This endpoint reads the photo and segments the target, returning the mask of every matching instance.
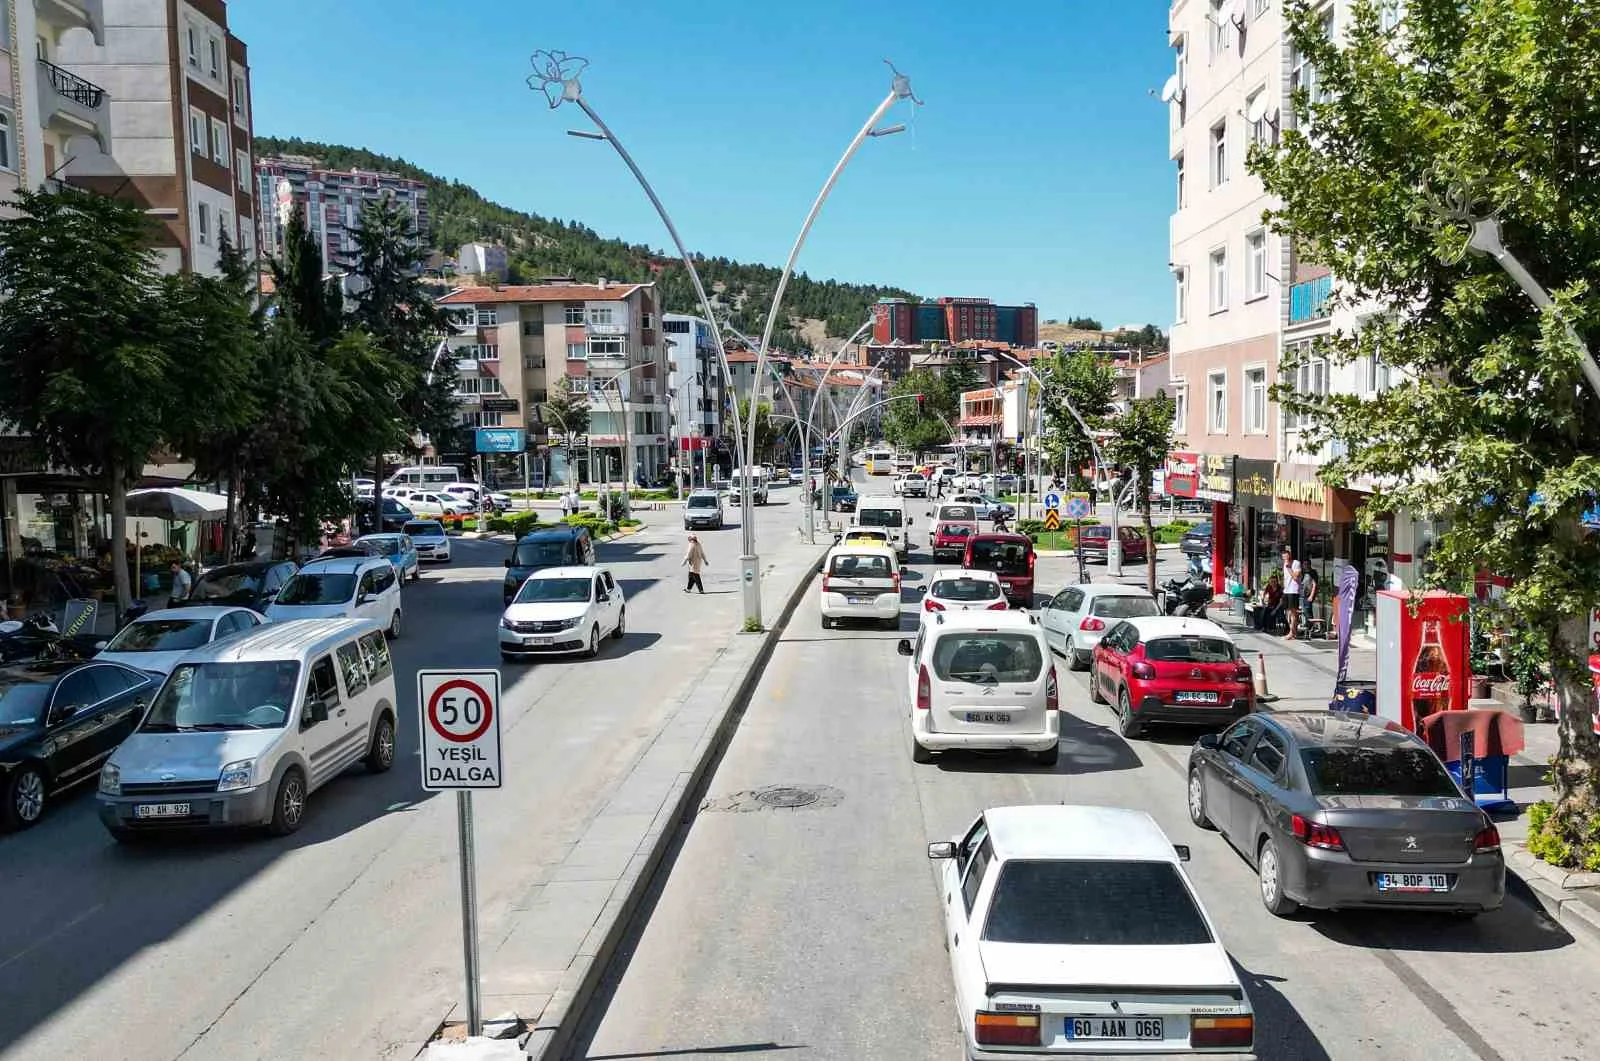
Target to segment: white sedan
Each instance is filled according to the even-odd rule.
[[[166,675],[190,651],[232,634],[252,629],[266,622],[261,615],[248,608],[219,606],[192,606],[150,612],[125,626],[96,654],[95,659],[119,663],[142,671]]]
[[[1113,583],[1088,583],[1067,587],[1056,594],[1040,611],[1040,618],[1050,647],[1066,656],[1070,670],[1081,670],[1088,667],[1093,658],[1094,650],[1104,633],[1122,619],[1160,615],[1160,608],[1148,593],[1139,587]]]
[[[621,640],[626,632],[626,604],[624,594],[609,569],[592,566],[543,568],[525,580],[503,613],[499,630],[499,645],[502,659],[509,660],[543,655],[581,653],[589,657],[597,656],[603,636]]]
[[[1181,865],[1189,850],[1172,844],[1147,812],[1115,807],[1044,805],[990,808],[959,839],[928,845],[929,858],[941,861],[946,940],[954,974],[958,1012],[969,1057],[983,1061],[1039,1056],[1179,1054],[1254,1059],[1254,1011],[1226,950]]]

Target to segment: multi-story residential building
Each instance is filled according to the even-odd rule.
[[[670,412],[666,350],[658,339],[658,298],[653,284],[575,283],[564,277],[533,285],[460,288],[439,300],[457,316],[456,332],[445,340],[448,353],[456,358],[463,425],[527,428],[530,448],[549,444],[551,480],[557,482],[585,481],[622,480],[624,444],[632,447],[631,470],[652,481],[663,476],[668,466]],[[586,455],[575,470],[566,468],[562,425],[547,422],[542,407],[555,383],[565,375],[588,399],[590,422],[581,446]]]
[[[1169,357],[1166,353],[1147,353],[1129,350],[1114,354],[1110,359],[1115,375],[1114,404],[1119,411],[1125,411],[1131,401],[1152,397],[1164,390],[1171,396]]]
[[[425,241],[430,228],[426,184],[391,173],[353,169],[346,171],[325,168],[318,159],[302,156],[276,156],[261,159],[256,163],[254,189],[261,221],[260,246],[264,257],[281,253],[285,229],[294,206],[300,206],[331,270],[350,262],[355,252],[355,237],[363,204],[381,198],[390,198],[404,206],[415,219],[418,239]],[[474,273],[494,270],[469,270],[463,267],[463,272]]]
[[[997,306],[988,299],[970,298],[941,298],[931,302],[913,303],[901,298],[882,298],[874,306],[873,342],[879,346],[899,342],[916,344],[938,341],[958,343],[968,340],[995,341],[1030,348],[1038,342],[1037,308],[1030,303],[1019,306]]]
[[[475,241],[461,245],[457,255],[457,270],[464,277],[493,277],[503,282],[509,276],[509,261],[506,248],[500,244]]]
[[[662,315],[662,334],[669,363],[668,391],[673,409],[673,447],[684,467],[705,467],[697,454],[711,449],[723,435],[723,413],[727,392],[712,326],[701,317],[686,314],[667,313]]]

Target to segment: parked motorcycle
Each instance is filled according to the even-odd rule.
[[[1162,584],[1158,593],[1158,603],[1164,615],[1185,617],[1206,618],[1206,612],[1212,600],[1213,592],[1209,581],[1192,575],[1186,578],[1173,578]]]
[[[63,635],[50,615],[42,611],[30,614],[19,620],[0,622],[0,664],[61,659],[86,659],[95,655],[103,641],[103,637],[95,634]]]

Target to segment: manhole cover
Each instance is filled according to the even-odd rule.
[[[757,791],[754,798],[759,802],[769,806],[781,808],[795,808],[809,805],[818,801],[820,796],[815,792],[793,787],[774,787]]]
[[[773,785],[751,790],[745,790],[706,799],[699,809],[704,812],[726,812],[745,813],[776,809],[825,808],[838,806],[844,797],[841,791],[826,785]]]

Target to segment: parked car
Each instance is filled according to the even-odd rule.
[[[994,572],[1002,584],[1010,601],[1019,607],[1032,608],[1033,602],[1035,565],[1037,559],[1034,544],[1027,535],[1011,532],[985,532],[969,536],[962,560],[962,567]]]
[[[1240,657],[1231,636],[1215,623],[1204,619],[1157,616],[1121,620],[1106,632],[1095,649],[1088,691],[1093,702],[1114,704],[1123,737],[1138,738],[1146,725],[1158,722],[1219,727],[1254,710],[1253,671]]]
[[[1184,554],[1192,556],[1209,555],[1212,550],[1212,540],[1213,528],[1211,523],[1207,522],[1196,525],[1184,533],[1180,540],[1180,549]]]
[[[997,515],[1002,514],[1009,520],[1014,519],[1016,514],[1015,507],[1009,503],[1000,501],[974,491],[966,491],[951,498],[952,502],[972,505],[981,519],[993,521]]]
[[[1105,632],[1120,620],[1161,614],[1158,604],[1143,588],[1113,583],[1090,583],[1069,587],[1057,593],[1040,611],[1041,622],[1052,648],[1064,654],[1071,670],[1084,670],[1092,663],[1094,650]]]
[[[1261,902],[1273,915],[1287,916],[1300,906],[1319,908],[1406,907],[1471,915],[1501,907],[1505,893],[1505,863],[1497,828],[1457,784],[1423,740],[1399,725],[1348,712],[1293,713],[1244,717],[1220,735],[1203,735],[1189,754],[1188,811],[1196,826],[1217,828],[1258,871]]]
[[[1010,607],[999,579],[993,572],[958,568],[937,569],[930,575],[928,588],[921,603],[924,622],[930,614],[948,611],[1005,611]]]
[[[869,545],[893,548],[892,539],[888,529],[880,527],[865,527],[855,523],[836,534],[836,544],[849,545]]]
[[[451,541],[442,523],[437,520],[410,520],[403,525],[402,533],[409,538],[416,551],[419,565],[422,560],[437,561],[449,564],[452,557],[452,546]]]
[[[249,608],[262,614],[284,584],[299,568],[293,560],[255,561],[223,565],[202,572],[194,581],[188,597],[168,602],[168,608],[229,605]]]
[[[410,535],[402,533],[363,536],[355,544],[367,543],[372,546],[376,554],[387,558],[394,567],[397,577],[403,582],[409,577],[413,582],[420,578],[420,554]],[[444,538],[446,546],[448,559],[448,538]]]
[[[302,619],[358,618],[371,620],[387,631],[391,640],[401,634],[402,606],[399,581],[389,560],[379,557],[315,560],[301,568],[284,586],[267,610],[267,618],[275,622]]]
[[[936,562],[949,559],[959,561],[964,555],[968,540],[978,532],[978,524],[974,522],[952,522],[937,522],[930,539],[930,549]]]
[[[975,612],[936,612],[920,625],[915,640],[903,639],[896,645],[900,654],[911,658],[908,670],[914,762],[930,763],[936,753],[953,750],[1018,750],[1027,752],[1036,763],[1054,765],[1059,755],[1059,689],[1051,655],[1038,625],[1029,614],[985,611]]]
[[[626,631],[626,603],[624,593],[609,569],[591,566],[545,568],[525,580],[506,608],[499,625],[499,647],[503,661],[527,656],[578,653],[591,657],[598,655],[601,638],[608,635],[620,641]]]
[[[29,828],[40,820],[52,798],[97,775],[101,764],[136,727],[159,683],[157,676],[117,663],[97,661],[49,661],[0,667],[0,828]]]
[[[1157,1055],[1254,1057],[1254,1016],[1251,1002],[1210,917],[1181,865],[1189,856],[1188,847],[1173,844],[1146,812],[1118,807],[1041,805],[988,808],[961,837],[928,845],[928,857],[941,863],[939,894],[945,899],[945,932],[966,1056],[983,1059],[1043,1056],[1146,1057]]]
[[[1079,528],[1082,554],[1086,562],[1107,562],[1112,528],[1106,525],[1090,525]],[[1148,549],[1141,529],[1128,526],[1120,526],[1118,532],[1123,562],[1145,562],[1148,558]]]
[[[684,513],[684,529],[720,529],[725,525],[720,493],[714,490],[696,490],[689,495],[685,502]]]
[[[265,621],[260,614],[249,608],[229,606],[208,606],[160,610],[147,613],[125,626],[112,637],[96,655],[94,659],[164,676],[189,652],[219,639],[256,628]]]
[[[901,572],[896,552],[892,546],[877,544],[858,545],[843,544],[830,549],[824,561],[820,590],[821,627],[827,630],[843,619],[873,621],[887,628],[899,628],[901,605]]]
[[[531,531],[518,540],[505,561],[506,573],[503,584],[503,602],[509,605],[525,580],[537,571],[549,568],[594,566],[595,550],[589,531],[582,526],[559,525]]]
[[[369,539],[358,539],[347,544],[330,546],[315,554],[315,559],[356,558],[377,557],[382,555],[376,544]]]

